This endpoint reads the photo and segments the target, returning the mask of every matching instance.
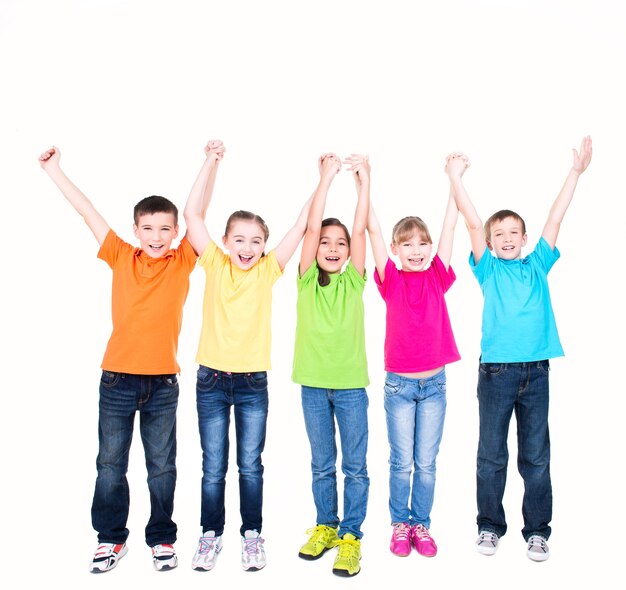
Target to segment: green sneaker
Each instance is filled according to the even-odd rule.
[[[339,576],[347,577],[357,575],[360,571],[360,561],[361,557],[360,540],[351,534],[345,534],[337,543],[338,549],[338,553],[333,566],[333,573]]]
[[[324,525],[318,525],[307,530],[306,533],[310,535],[309,541],[302,546],[299,553],[299,557],[306,560],[315,560],[319,558],[328,550],[334,547],[338,541],[337,529]]]

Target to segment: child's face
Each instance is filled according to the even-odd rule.
[[[347,237],[342,227],[334,225],[330,225],[321,228],[320,239],[317,252],[316,259],[318,266],[330,274],[339,273],[349,256],[350,250]]]
[[[392,253],[400,259],[402,270],[406,272],[420,272],[424,270],[430,261],[432,250],[432,244],[425,240],[420,234],[416,232],[408,238],[398,243],[392,243],[391,246]]]
[[[229,252],[231,263],[244,270],[250,269],[259,261],[263,254],[265,247],[265,239],[263,230],[255,221],[241,220],[235,220],[231,225],[228,234],[222,238],[224,246]]]
[[[147,214],[139,216],[138,223],[133,226],[135,236],[139,239],[141,248],[145,252],[152,258],[159,258],[163,256],[170,250],[172,242],[178,235],[179,228],[172,213],[158,212],[153,214]]]
[[[493,251],[497,258],[508,260],[515,260],[521,258],[521,250],[526,244],[527,240],[527,236],[523,231],[521,222],[511,217],[507,217],[500,221],[496,221],[491,224],[491,240],[487,242],[489,249]]]

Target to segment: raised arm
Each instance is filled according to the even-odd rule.
[[[301,241],[307,228],[308,218],[311,204],[315,195],[311,195],[304,205],[294,225],[286,234],[274,250],[277,261],[281,269],[284,269],[289,260],[290,260]]]
[[[357,154],[351,154],[345,161],[353,175],[357,190],[358,198],[355,213],[350,246],[350,258],[353,265],[358,272],[363,275],[365,271],[366,249],[366,231],[368,226],[368,222],[370,205],[370,166],[368,157]]]
[[[453,153],[448,156],[445,169],[450,181],[451,189],[458,209],[464,217],[465,223],[469,233],[472,250],[475,262],[478,263],[484,254],[486,247],[486,241],[483,223],[478,214],[466,191],[462,181],[462,177],[463,173],[467,167],[467,157],[460,153]]]
[[[437,254],[447,270],[449,266],[453,247],[454,234],[458,218],[458,210],[452,188],[450,188],[442,229],[438,244]]]
[[[39,156],[39,162],[41,166],[61,191],[64,196],[82,217],[101,246],[111,228],[85,195],[74,185],[60,168],[60,150],[53,146]]]
[[[389,256],[379,221],[375,213],[373,208],[370,203],[367,228],[370,240],[370,243],[375,264],[381,282],[383,282],[385,277],[385,272],[386,266]]]
[[[563,186],[552,206],[542,233],[543,237],[552,249],[554,249],[562,220],[571,202],[579,177],[586,169],[591,161],[592,151],[592,142],[590,137],[586,135],[581,142],[580,153],[573,148],[573,164],[567,176]]]
[[[334,154],[328,153],[321,156],[319,160],[320,181],[312,197],[308,213],[306,228],[301,253],[299,269],[300,276],[303,276],[315,260],[318,248],[322,222],[328,190],[332,181],[341,168],[341,160]]]
[[[222,159],[225,151],[223,143],[218,140],[210,140],[204,148],[206,158],[192,187],[183,213],[187,229],[187,236],[196,254],[201,255],[211,239],[205,224],[206,214],[212,195],[219,163]]]

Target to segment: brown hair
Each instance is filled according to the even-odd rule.
[[[342,228],[345,233],[346,238],[348,243],[348,247],[350,247],[350,234],[348,228],[341,222],[336,218],[327,218],[322,221],[321,227],[323,228],[329,226],[337,226]],[[318,265],[319,274],[318,275],[318,282],[320,286],[327,286],[330,282],[330,278],[329,273]]]
[[[269,235],[269,229],[265,221],[260,216],[245,210],[239,210],[232,213],[229,217],[227,221],[224,235],[227,236],[234,222],[238,220],[249,221],[256,223],[261,229],[264,235],[265,242],[267,242]]]
[[[495,223],[503,220],[510,217],[522,224],[522,235],[526,234],[526,228],[525,223],[522,217],[518,214],[513,211],[509,210],[500,210],[495,213],[488,218],[484,225],[485,238],[489,243],[491,240],[491,226]]]
[[[420,217],[413,216],[409,216],[403,218],[394,225],[392,232],[392,242],[397,245],[403,242],[415,234],[419,234],[421,238],[430,244],[432,244],[432,240],[427,226]]]
[[[135,205],[133,214],[135,226],[137,224],[140,216],[145,215],[150,215],[156,213],[169,213],[173,215],[175,224],[176,226],[178,223],[178,209],[170,200],[164,197],[155,195],[144,198]]]

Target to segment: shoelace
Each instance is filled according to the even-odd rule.
[[[422,525],[416,525],[413,530],[414,530],[414,534],[421,539],[429,539],[431,538],[428,530]]]
[[[490,543],[495,546],[497,541],[497,536],[495,533],[491,532],[484,531],[480,533],[480,543]]]
[[[209,553],[214,547],[216,542],[216,537],[200,537],[200,547],[199,551],[200,555]]]
[[[542,537],[537,535],[533,535],[529,540],[529,548],[533,546],[538,547],[545,552],[546,548],[546,540]]]
[[[255,555],[260,554],[261,546],[264,541],[261,537],[255,537],[257,538],[244,539],[244,548],[245,552],[249,555]]]
[[[405,541],[409,538],[410,528],[404,523],[399,523],[394,525],[394,533],[397,539]]]
[[[304,534],[311,535],[310,542],[326,541],[326,537],[328,536],[327,528],[323,525],[317,525],[306,530]]]
[[[359,546],[360,544],[358,539],[339,539],[337,544],[339,548],[338,551],[339,556],[343,558],[353,558],[355,553],[358,552]]]

